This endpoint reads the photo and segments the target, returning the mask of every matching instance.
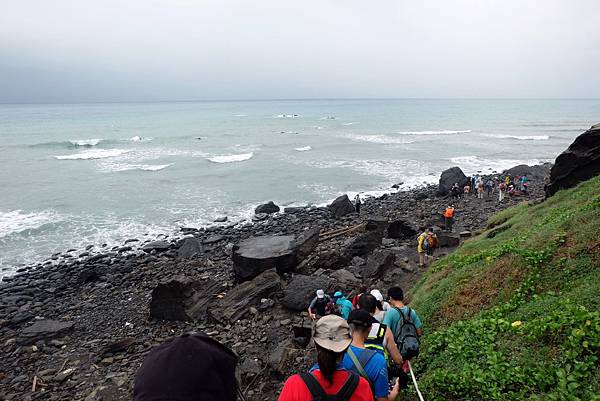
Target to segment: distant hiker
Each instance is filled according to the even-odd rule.
[[[360,298],[363,294],[367,292],[367,286],[363,285],[361,285],[359,289],[358,294],[353,297],[352,300],[352,304],[354,308],[357,308],[358,306],[358,302]]]
[[[474,193],[476,190],[477,178],[475,175],[471,177],[471,182],[470,180],[471,185],[471,189]]]
[[[379,321],[382,322],[385,316],[385,312],[391,307],[388,302],[384,301],[382,293],[377,289],[373,289],[370,293],[370,295],[374,296],[376,300],[376,311],[373,316]]]
[[[425,265],[426,245],[427,247],[426,240],[427,236],[427,232],[423,232],[418,236],[417,241],[417,245],[418,243],[417,249],[419,257],[419,267],[424,267]]]
[[[426,255],[429,256],[433,257],[434,251],[438,246],[438,239],[436,234],[434,233],[432,228],[429,228],[426,240],[427,244]]]
[[[326,316],[328,314],[328,304],[332,303],[331,297],[325,293],[322,289],[316,290],[316,296],[311,302],[308,308],[308,313],[310,317],[314,320],[318,317]]]
[[[455,216],[455,210],[454,205],[449,205],[446,209],[444,213],[445,230],[452,232],[454,216]]]
[[[326,397],[337,395],[337,400],[360,401],[368,401],[373,400],[373,395],[368,381],[357,374],[342,368],[341,363],[345,353],[352,341],[349,325],[345,320],[338,316],[330,315],[317,320],[313,333],[313,338],[317,352],[317,364],[308,372],[291,376],[286,381],[277,401],[305,401],[335,399]]]
[[[489,199],[491,197],[495,186],[494,182],[492,179],[488,179],[486,183],[486,195]]]
[[[463,187],[463,196],[466,198],[470,192],[471,190],[471,188],[469,184],[468,184]]]
[[[478,199],[483,199],[484,197],[484,183],[482,179],[480,179],[477,184],[477,195]]]
[[[522,192],[526,192],[527,191],[528,181],[529,181],[527,176],[525,175],[523,175],[520,179],[520,189]]]
[[[333,296],[333,299],[335,303],[338,307],[340,314],[342,318],[347,319],[350,313],[354,308],[351,301],[344,297],[341,291],[336,291]]]
[[[505,187],[508,188],[509,184],[510,186],[511,179],[510,175],[506,175],[505,179],[504,180]]]
[[[360,214],[361,202],[360,196],[361,195],[357,194],[354,199],[355,203],[355,207],[357,214]]]
[[[504,197],[504,193],[506,189],[506,186],[505,181],[501,181],[499,184],[498,189],[499,198],[499,202],[502,202]]]
[[[388,291],[389,301],[392,307],[387,313],[383,323],[387,325],[393,332],[395,341],[404,360],[409,361],[419,353],[420,342],[419,337],[423,334],[422,323],[416,312],[411,308],[404,304],[404,293],[400,287],[391,287]],[[400,373],[400,383],[408,383],[408,379],[409,365],[405,362]]]
[[[451,196],[454,198],[459,198],[460,196],[461,191],[460,190],[459,185],[457,182],[452,186],[451,191]]]
[[[371,387],[375,400],[382,401],[395,401],[399,391],[399,386],[397,381],[390,393],[389,389],[387,366],[384,356],[380,353],[366,348],[365,345],[372,327],[374,318],[365,310],[360,309],[352,311],[347,322],[351,326],[352,342],[348,348],[342,362],[342,366],[346,369],[356,372],[368,381]]]
[[[379,352],[384,356],[389,369],[390,365],[390,359],[399,366],[403,365],[403,361],[395,341],[391,329],[379,321],[374,321],[370,332],[365,343],[365,347]],[[359,303],[359,309],[367,311],[371,316],[375,317],[378,301],[372,294],[366,294]]]
[[[146,356],[142,365],[137,372],[134,383],[133,394],[133,401],[178,400],[235,401],[239,393],[237,382],[235,376],[235,371],[238,360],[237,356],[225,346],[203,333],[189,333],[181,336],[172,338],[153,348]]]
[[[515,188],[513,185],[510,185],[508,190],[508,194],[512,197],[516,195],[517,195]]]

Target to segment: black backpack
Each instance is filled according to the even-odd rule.
[[[349,371],[348,377],[343,385],[337,394],[331,395],[326,394],[324,390],[316,378],[311,373],[305,372],[300,374],[300,377],[306,385],[312,396],[312,401],[349,401],[351,397],[354,393],[359,383],[359,377],[356,373]]]
[[[412,320],[411,309],[407,307],[407,318],[400,308],[394,307],[397,310],[401,317],[402,321],[398,323],[397,329],[394,337],[401,355],[404,360],[409,360],[419,355],[420,341],[417,332],[417,328]]]

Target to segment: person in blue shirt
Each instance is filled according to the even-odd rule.
[[[335,303],[339,308],[339,310],[343,319],[346,320],[348,319],[350,313],[354,308],[351,301],[344,297],[341,291],[336,291],[333,296],[333,299]]]
[[[352,335],[352,341],[343,358],[342,363],[343,368],[354,371],[369,381],[375,400],[380,401],[395,401],[399,392],[399,383],[397,380],[391,392],[389,389],[387,363],[382,353],[365,348],[365,342],[371,330],[374,319],[369,312],[361,309],[355,309],[350,314],[348,320]]]
[[[409,307],[404,304],[404,297],[403,290],[399,287],[391,287],[388,291],[389,302],[391,307],[386,313],[383,323],[391,329],[395,336],[397,332],[399,322],[401,321],[401,316],[399,310],[407,316]],[[410,307],[411,318],[417,330],[417,334],[421,336],[423,332],[422,323],[417,313]]]

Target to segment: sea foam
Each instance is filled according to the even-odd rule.
[[[462,134],[469,133],[472,131],[470,130],[427,130],[423,131],[401,131],[397,132],[398,134],[405,135],[441,135]]]
[[[0,239],[11,234],[18,233],[28,230],[36,229],[46,224],[55,222],[58,218],[56,214],[48,211],[36,212],[32,212],[28,213],[21,210],[15,210],[8,212],[0,212]]]
[[[304,151],[308,151],[312,149],[312,147],[310,146],[307,146],[303,147],[295,148],[296,151],[300,151],[300,152]]]
[[[85,139],[73,140],[69,140],[69,143],[75,146],[94,146],[99,144],[102,140],[103,139],[97,139],[93,138],[95,139]]]
[[[206,158],[208,160],[215,163],[225,163],[238,162],[245,161],[251,159],[254,155],[253,151],[248,153],[231,155],[224,155],[214,156]]]
[[[505,139],[526,140],[549,140],[550,136],[546,135],[542,135],[522,136],[515,135],[497,134],[481,134],[484,136],[494,138]]]
[[[93,149],[95,150],[82,151],[82,152],[70,155],[65,155],[53,156],[59,160],[81,160],[100,159],[114,157],[122,155],[126,153],[130,152],[130,150],[120,149]]]
[[[353,141],[367,142],[381,144],[409,144],[414,142],[414,140],[407,139],[402,137],[398,138],[386,135],[381,134],[379,135],[348,135],[344,137],[350,139]]]

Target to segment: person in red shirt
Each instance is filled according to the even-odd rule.
[[[319,396],[328,395],[338,395],[350,401],[374,401],[373,394],[367,380],[350,371],[345,370],[341,365],[343,357],[352,340],[348,323],[341,317],[334,315],[328,315],[318,320],[314,329],[313,338],[317,352],[317,359],[318,365],[309,373],[296,374],[288,378],[279,397],[278,401],[310,401]]]

